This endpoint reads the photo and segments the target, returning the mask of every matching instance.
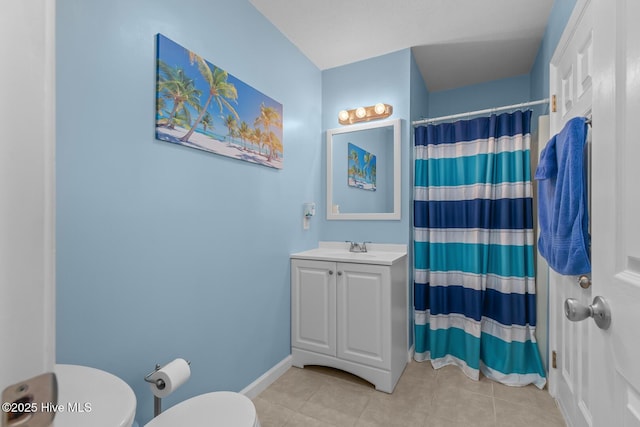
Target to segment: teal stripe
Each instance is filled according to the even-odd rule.
[[[464,330],[457,328],[430,330],[428,325],[415,325],[416,338],[415,345],[415,353],[424,353],[430,350],[430,356],[432,360],[451,355],[465,361],[470,368],[479,369],[479,359],[491,369],[504,374],[537,374],[545,379],[545,372],[538,351],[537,345],[531,341],[521,342],[514,341],[510,343],[487,333],[482,333],[481,339],[468,334]],[[434,343],[432,348],[428,347],[430,342]]]
[[[509,343],[493,335],[482,333],[481,358],[485,365],[494,370],[506,374],[527,374],[536,373],[544,379],[545,373],[538,350],[537,344],[530,341],[522,342],[513,341]]]
[[[429,159],[415,159],[415,182],[420,185],[439,186],[449,186],[470,185],[478,183],[488,183],[497,184],[505,182],[512,183],[530,181],[530,150],[521,150],[523,151],[505,152],[494,154],[481,154],[472,156],[453,158]]]
[[[480,353],[480,339],[471,335],[467,334],[464,330],[456,328],[450,328],[446,329],[430,330],[430,337],[432,344],[430,350],[432,360],[451,355],[465,361],[470,368],[479,369]]]
[[[463,243],[435,243],[414,241],[415,269],[429,269],[433,271],[461,271],[474,274],[495,274],[501,276],[528,277],[534,277],[534,250],[533,246],[467,244]]]
[[[427,323],[426,325],[422,325],[416,324],[415,327],[415,353],[424,353],[429,351],[429,324]]]

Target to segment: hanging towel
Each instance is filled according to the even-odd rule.
[[[539,214],[540,236],[538,242],[538,249],[551,268],[563,275],[578,275],[590,273],[591,269],[589,245],[587,188],[585,173],[584,152],[587,133],[587,126],[585,117],[577,117],[568,121],[560,133],[553,137],[542,152],[539,164],[534,177],[539,181]]]

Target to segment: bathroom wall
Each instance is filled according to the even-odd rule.
[[[411,58],[410,87],[411,96],[410,98],[411,122],[429,117],[429,106],[430,94],[424,80],[420,70],[412,54]],[[413,142],[413,136],[409,139]],[[414,129],[412,125],[411,130]]]
[[[374,58],[322,71],[322,98],[323,150],[326,150],[326,129],[344,127],[338,123],[337,115],[340,110],[372,105],[379,102],[393,105],[393,113],[388,119],[402,118],[401,177],[401,220],[381,221],[326,220],[326,172],[322,174],[323,197],[319,212],[322,222],[320,240],[335,241],[348,240],[406,244],[411,252],[411,210],[411,150],[412,144],[411,125],[414,103],[427,100],[428,94],[409,48]],[[408,286],[408,306],[412,307],[412,286]],[[413,345],[412,327],[408,331],[409,348]],[[412,283],[411,262],[409,260],[409,283]],[[322,162],[322,170],[326,171],[326,153]],[[408,315],[410,326],[412,321],[412,313],[410,309]]]
[[[165,408],[196,394],[217,390],[240,390],[290,354],[290,312],[289,253],[316,246],[320,236],[321,214],[311,220],[311,230],[303,231],[303,202],[323,200],[321,96],[321,72],[245,0],[186,0],[175,2],[149,0],[96,2],[80,0],[57,0],[57,362],[89,365],[114,373],[131,385],[138,399],[137,421],[144,423],[152,417],[152,396],[143,378],[154,366],[180,356],[191,360],[192,378],[164,402]],[[154,135],[155,95],[155,53],[154,34],[162,33],[284,105],[284,169],[273,169],[155,140]]]
[[[530,101],[530,83],[529,74],[517,76],[443,91],[429,93],[429,117],[437,117],[479,110]]]
[[[409,306],[409,320],[408,324],[410,329],[408,342],[411,348],[414,344],[414,338],[413,333],[414,327],[413,304],[414,300],[413,277],[413,196],[414,170],[414,162],[413,146],[414,140],[413,133],[414,127],[410,125],[410,135],[409,139],[410,149],[410,163],[409,178],[410,188],[409,220],[410,232],[409,255]],[[410,112],[411,122],[424,118],[429,117],[429,105],[430,95],[422,75],[416,62],[412,54],[411,61],[411,97],[410,102],[411,108]]]
[[[563,31],[576,4],[576,0],[555,0],[550,15],[540,47],[530,73],[531,77],[531,94],[534,99],[541,99],[549,96],[549,64]],[[547,109],[539,111],[540,114],[546,114],[550,111]],[[540,109],[543,107],[536,107]]]
[[[323,198],[319,206],[319,218],[321,225],[321,240],[329,240],[342,241],[346,240],[409,244],[410,240],[410,184],[409,180],[410,156],[410,94],[411,52],[409,48],[389,54],[322,71],[322,105],[323,151],[326,151],[326,129],[344,127],[338,123],[338,112],[343,109],[350,109],[382,102],[393,105],[393,113],[388,119],[402,118],[402,169],[401,220],[391,221],[378,221],[326,220],[326,153],[322,161],[322,190]]]

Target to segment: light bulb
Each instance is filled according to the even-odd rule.
[[[344,110],[341,110],[338,115],[339,120],[344,121],[348,120],[349,119],[349,115],[348,111]]]
[[[361,119],[365,117],[366,115],[366,111],[364,107],[358,107],[355,113],[357,117]]]
[[[386,109],[386,108],[385,104],[381,103],[377,103],[374,108],[375,112],[380,115],[381,114],[385,113]]]

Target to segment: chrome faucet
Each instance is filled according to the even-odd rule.
[[[369,242],[365,242],[359,243],[351,241],[345,241],[350,244],[349,252],[360,253],[366,253],[367,251],[366,243],[371,243]]]

